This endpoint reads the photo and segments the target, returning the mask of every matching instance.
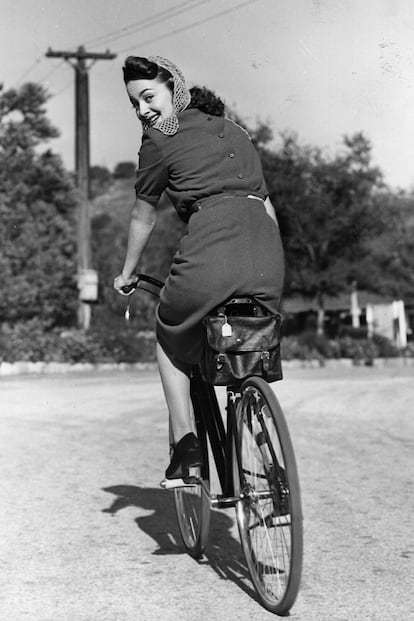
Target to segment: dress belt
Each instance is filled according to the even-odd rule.
[[[238,194],[237,193],[231,194],[221,193],[223,194],[218,194],[209,196],[205,198],[200,199],[194,202],[189,209],[189,215],[191,215],[209,207],[217,204],[217,200],[233,198],[245,198],[254,199],[260,201],[263,205],[265,200],[256,195],[252,194],[246,194],[242,193]]]

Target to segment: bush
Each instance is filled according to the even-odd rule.
[[[73,329],[63,331],[57,328],[49,329],[38,318],[23,323],[5,324],[0,328],[0,361],[13,363],[18,361],[37,362],[59,362],[76,363],[80,362],[99,363],[121,363],[150,362],[155,360],[155,334],[151,331],[139,331],[138,327],[133,321],[129,325],[120,320],[113,325],[98,325],[87,332]],[[350,358],[357,364],[372,364],[374,359],[380,357],[395,357],[402,354],[395,345],[386,338],[376,335],[371,339],[352,338],[348,335],[333,341],[314,332],[308,331],[298,336],[282,337],[281,347],[282,359],[319,360],[322,365],[325,359]],[[414,347],[409,345],[404,352],[404,356],[414,356]]]
[[[155,337],[151,332],[139,333],[136,329],[128,327],[110,332],[91,330],[86,332],[74,329],[63,331],[57,329],[47,330],[39,320],[32,320],[27,322],[13,325],[4,324],[0,331],[0,361],[9,362],[25,361],[32,362],[65,362],[69,363],[88,362],[92,363],[115,362],[132,362],[151,361],[155,359]]]
[[[404,351],[404,356],[409,357],[414,357],[414,342],[409,342],[407,346]]]
[[[335,340],[331,340],[324,336],[317,335],[315,331],[308,331],[296,336],[282,337],[281,348],[282,358],[286,360],[296,359],[305,360],[316,359],[322,361],[325,359],[348,358],[352,359],[357,363],[364,362],[370,364],[376,358],[384,358],[397,357],[401,355],[400,350],[388,339],[379,335],[373,335],[372,339],[363,338],[362,333],[359,332],[354,335],[343,336]],[[412,355],[408,347],[404,355]]]
[[[97,330],[91,332],[91,336],[98,342],[108,361],[119,363],[151,362],[155,360],[155,336],[153,332],[149,331],[142,332],[131,326],[123,326],[115,330],[109,331]]]
[[[372,337],[372,342],[378,349],[378,356],[386,358],[393,357],[399,357],[401,353],[400,351],[394,343],[385,337],[375,333]]]
[[[391,358],[400,356],[401,352],[394,343],[385,337],[375,334],[370,338],[352,338],[349,336],[343,337],[338,340],[342,357],[347,358],[351,358],[357,361],[365,360],[367,362],[373,361],[376,358]]]
[[[38,319],[33,319],[25,322],[13,324],[3,324],[0,333],[0,361],[12,362],[21,361],[26,361],[35,362],[41,360],[48,362],[54,360],[54,354],[56,350],[57,336],[55,332],[45,330],[42,322]]]
[[[341,357],[353,359],[355,363],[365,362],[366,363],[371,364],[374,358],[379,357],[379,349],[373,341],[369,339],[354,339],[348,336],[346,336],[339,339],[338,343]]]
[[[322,361],[327,358],[336,358],[340,357],[339,347],[336,341],[331,340],[324,336],[317,335],[315,331],[307,331],[297,336],[283,337],[281,343],[282,358],[286,360],[297,359],[305,360],[316,359]]]
[[[367,327],[355,327],[346,325],[341,327],[339,330],[339,337],[349,337],[353,339],[368,339],[368,331]]]
[[[123,162],[119,162],[115,167],[113,173],[113,177],[116,179],[134,178],[136,174],[137,165],[133,162],[129,161],[125,161]]]
[[[329,339],[323,335],[319,335],[314,331],[308,330],[299,335],[299,343],[309,348],[310,351],[323,358],[335,358],[340,357],[339,347],[336,341]]]
[[[110,357],[107,356],[105,349],[99,341],[93,337],[92,333],[86,333],[80,330],[63,331],[58,336],[58,340],[56,344],[55,357],[55,361],[72,363],[87,362],[94,363],[110,361]]]
[[[281,356],[283,360],[302,359],[300,360],[308,359],[310,354],[309,349],[305,347],[300,344],[297,336],[284,336],[281,341]]]

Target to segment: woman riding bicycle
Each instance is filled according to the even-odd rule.
[[[269,199],[259,157],[245,130],[224,116],[224,103],[206,88],[187,89],[182,73],[173,63],[160,57],[145,58],[129,56],[123,68],[124,80],[129,98],[143,126],[143,133],[136,184],[136,201],[132,211],[125,262],[121,274],[114,280],[114,287],[122,294],[122,288],[136,281],[134,274],[155,224],[157,207],[161,194],[165,191],[181,219],[188,223],[187,233],[182,238],[160,298],[157,314],[157,359],[169,412],[174,446],[171,462],[166,472],[166,478],[180,477],[186,468],[200,464],[201,454],[198,441],[195,436],[190,404],[190,377],[192,367],[200,361],[205,343],[205,334],[202,321],[211,309],[233,296],[252,295],[272,313],[278,312],[284,276],[283,250],[274,209]]]

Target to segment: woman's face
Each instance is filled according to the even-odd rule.
[[[160,120],[165,120],[173,115],[172,93],[165,82],[161,82],[156,79],[138,79],[129,81],[126,86],[130,100],[134,107],[140,120],[151,126]]]

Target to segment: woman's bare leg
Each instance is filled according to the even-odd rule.
[[[191,404],[190,403],[190,379],[186,374],[175,366],[165,353],[161,346],[157,342],[157,359],[164,392],[169,412],[170,422],[170,433],[172,432],[172,438],[175,445],[185,435],[190,432],[194,432],[194,427]]]

